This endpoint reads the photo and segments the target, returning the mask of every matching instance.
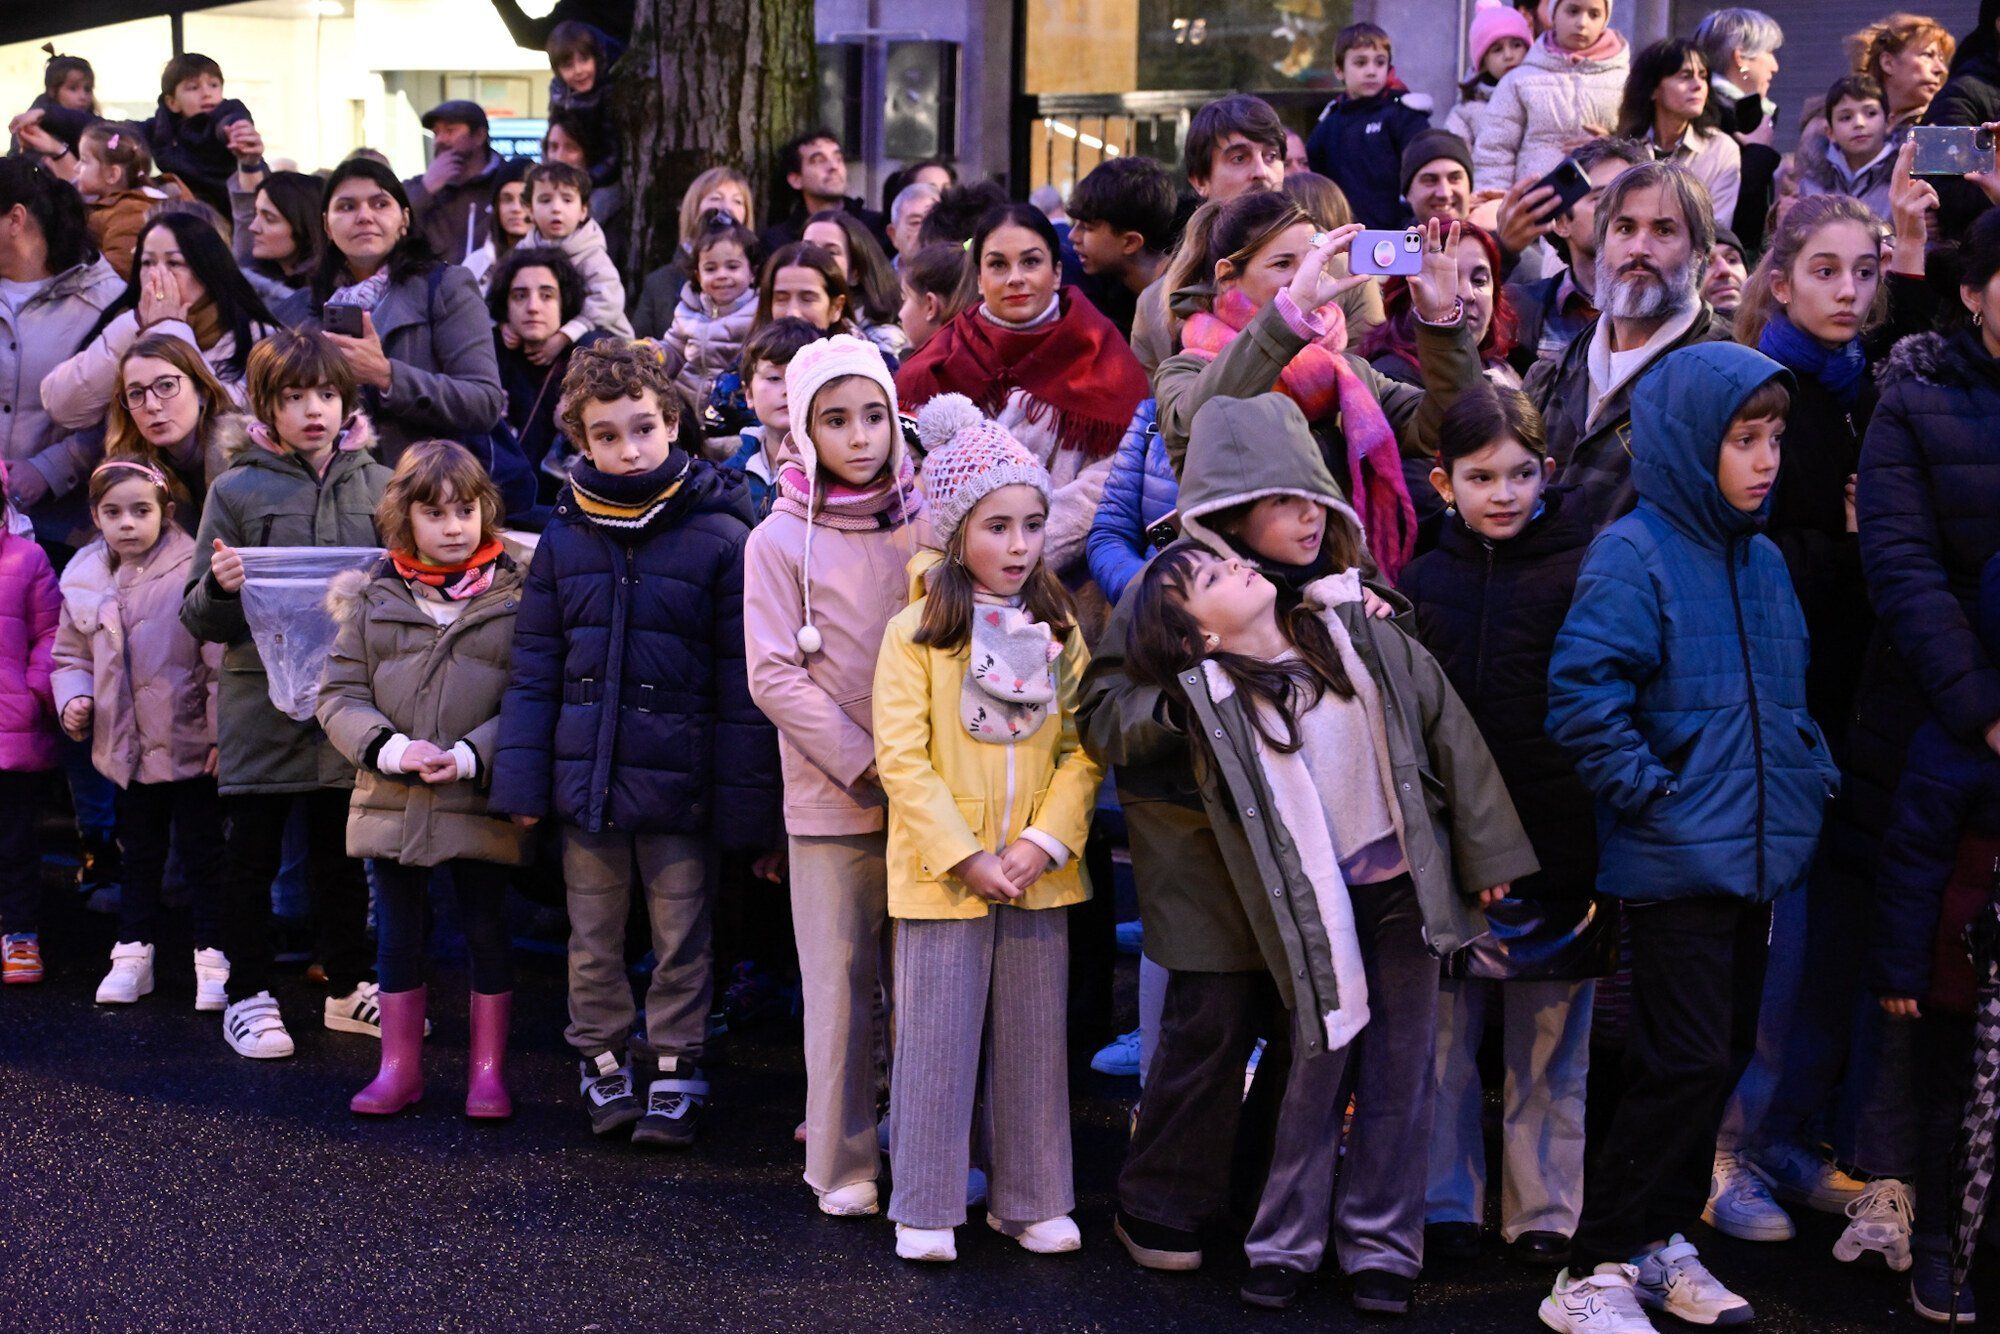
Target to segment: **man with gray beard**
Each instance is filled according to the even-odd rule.
[[[1550,455],[1557,464],[1555,483],[1575,490],[1567,505],[1580,507],[1598,529],[1631,510],[1636,498],[1629,472],[1630,392],[1640,377],[1670,350],[1700,342],[1730,340],[1730,327],[1701,299],[1701,282],[1716,230],[1706,189],[1680,165],[1650,162],[1627,168],[1606,189],[1595,216],[1596,264],[1593,284],[1602,313],[1571,342],[1559,358],[1537,364],[1524,387],[1544,416]]]

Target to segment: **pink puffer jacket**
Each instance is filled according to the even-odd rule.
[[[6,531],[0,538],[0,771],[29,772],[53,769],[58,761],[58,738],[51,686],[52,656],[61,600],[54,571],[46,554],[33,540]],[[4,486],[5,469],[0,469],[0,486]]]
[[[178,618],[195,551],[194,540],[176,523],[168,523],[160,541],[144,556],[110,567],[108,549],[100,539],[78,553],[63,573],[61,622],[55,645],[53,686],[57,715],[75,697],[93,698],[92,761],[96,769],[121,787],[179,781],[202,776],[216,741],[216,691],[223,645],[198,642]]]

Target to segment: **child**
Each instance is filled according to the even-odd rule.
[[[1351,1276],[1358,1310],[1402,1314],[1424,1260],[1422,1221],[1438,952],[1457,948],[1485,930],[1477,909],[1538,868],[1479,732],[1435,661],[1404,633],[1365,613],[1358,566],[1366,554],[1358,519],[1335,487],[1298,405],[1270,393],[1253,399],[1213,398],[1198,411],[1180,513],[1187,535],[1139,576],[1125,658],[1133,679],[1162,690],[1203,745],[1202,801],[1228,870],[1292,1015],[1293,1034],[1275,1033],[1272,1045],[1292,1062],[1278,1117],[1272,1167],[1245,1246],[1251,1269],[1240,1295],[1250,1306],[1288,1307],[1321,1262],[1333,1213],[1341,1268]],[[1282,552],[1281,567],[1327,571],[1281,593],[1238,548]],[[1356,1103],[1337,1199],[1332,1187],[1350,1076]]]
[[[807,221],[800,240],[826,249],[841,272],[849,292],[848,314],[856,335],[878,345],[893,370],[909,352],[908,340],[895,322],[900,301],[899,280],[880,243],[864,223],[842,207],[815,212]]]
[[[1052,484],[1041,463],[962,395],[945,394],[924,405],[918,427],[928,454],[922,469],[941,560],[922,572],[924,593],[888,623],[874,677],[875,761],[889,802],[888,913],[895,921],[895,1054],[891,1086],[896,1252],[903,1259],[940,1262],[956,1259],[953,1230],[965,1218],[969,1137],[975,1100],[983,1101],[991,1132],[989,1225],[1036,1254],[1077,1250],[1066,1056],[1067,915],[1058,910],[1089,898],[1081,857],[1102,769],[1079,748],[1074,713],[1087,653],[1068,594],[1041,557]]]
[[[693,277],[684,287],[666,342],[682,352],[683,366],[677,381],[693,402],[707,403],[718,377],[737,368],[756,312],[758,296],[754,278],[759,249],[755,234],[740,224],[730,222],[709,228],[696,237],[692,247]]]
[[[576,350],[565,378],[561,425],[580,453],[531,562],[517,620],[511,678],[502,709],[489,808],[529,827],[550,816],[560,821],[570,923],[568,1040],[581,1059],[581,1094],[597,1135],[630,1127],[633,1143],[686,1148],[695,1137],[710,1086],[700,1067],[711,993],[709,866],[717,849],[770,851],[779,829],[776,739],[747,692],[741,609],[742,553],[748,534],[748,499],[738,475],[690,456],[676,445],[682,417],[662,348],[608,337]],[[650,921],[656,962],[646,1000],[644,1037],[632,1038],[635,1006],[626,973],[625,936],[635,869]]]
[[[1826,94],[1823,112],[1828,140],[1823,155],[1805,160],[1799,173],[1799,195],[1846,194],[1860,200],[1885,223],[1893,221],[1889,196],[1897,149],[1888,143],[1887,100],[1879,83],[1865,75],[1850,74],[1835,81]]]
[[[1448,958],[1441,987],[1436,1055],[1437,1087],[1426,1212],[1426,1253],[1442,1260],[1477,1256],[1487,1178],[1478,1056],[1488,1013],[1501,1008],[1504,1056],[1501,1239],[1525,1263],[1562,1264],[1581,1206],[1584,1163],[1584,1104],[1595,979],[1616,965],[1617,927],[1608,903],[1593,896],[1596,851],[1587,793],[1545,729],[1549,656],[1567,610],[1592,528],[1545,486],[1552,471],[1539,414],[1520,392],[1480,385],[1452,405],[1439,424],[1437,462],[1429,479],[1446,506],[1439,545],[1406,568],[1399,585],[1414,607],[1418,640],[1435,656],[1480,728],[1543,868],[1488,911],[1491,934]]]
[[[90,742],[93,766],[119,787],[117,836],[124,853],[124,876],[110,970],[97,989],[97,1004],[131,1004],[155,988],[155,925],[170,842],[192,896],[196,1010],[222,1012],[230,966],[220,943],[220,856],[224,826],[216,788],[216,692],[223,650],[197,641],[179,621],[182,593],[196,551],[193,537],[175,520],[180,489],[172,476],[144,458],[114,457],[95,469],[89,481],[90,510],[101,537],[78,553],[63,571],[61,622],[55,644],[54,701],[65,732],[74,740]]]
[[[837,1216],[875,1214],[878,1208],[876,1051],[880,1045],[872,1021],[878,989],[889,975],[885,795],[876,774],[869,694],[885,627],[909,600],[905,568],[923,537],[923,498],[901,439],[892,374],[875,345],[844,335],[808,345],[791,358],[786,374],[788,398],[801,406],[800,446],[780,471],[775,512],[751,534],[745,557],[744,621],[752,698],[778,728],[783,765],[792,908],[804,991],[807,1078],[806,1181],[818,1195],[821,1212]]]
[[[314,721],[298,722],[272,704],[264,666],[240,599],[246,576],[238,546],[379,546],[374,514],[391,473],[371,456],[373,430],[359,409],[360,391],[344,356],[318,331],[280,331],[253,347],[246,377],[252,421],[246,441],[210,485],[180,615],[184,625],[201,641],[225,645],[218,699],[219,790],[224,802],[223,948],[231,964],[223,1035],[234,1051],[253,1060],[289,1057],[295,1049],[270,988],[273,959],[270,888],[283,858],[285,825],[295,809],[304,808],[308,880],[318,939],[317,956],[329,979],[323,1022],[331,1030],[379,1037],[377,986],[371,981],[366,926],[368,889],[360,863],[346,854],[345,824],[354,771]]]
[[[51,679],[61,597],[50,560],[34,539],[12,531],[12,504],[0,504],[0,798],[0,926],[0,984],[37,984],[44,979],[38,932],[41,897],[38,807],[59,757]],[[0,461],[0,490],[8,485],[8,468]]]
[[[744,475],[757,524],[769,513],[775,496],[780,461],[791,451],[788,380],[790,363],[802,350],[821,339],[821,332],[801,319],[787,318],[770,323],[757,331],[744,346],[741,374],[743,396],[757,424],[741,431],[740,445],[724,464]]]
[[[232,217],[228,194],[229,178],[240,169],[259,170],[263,159],[263,144],[242,101],[225,98],[222,70],[213,59],[195,52],[174,56],[163,69],[157,113],[142,129],[160,172],[178,177],[198,200],[213,207],[220,218]]]
[[[420,1100],[427,996],[424,961],[433,868],[447,867],[472,964],[467,1117],[489,1119],[512,1115],[503,1067],[513,988],[510,938],[504,915],[509,869],[529,861],[530,835],[487,806],[522,574],[500,545],[500,494],[474,455],[455,442],[430,439],[405,451],[383,493],[374,519],[388,553],[372,571],[336,575],[327,597],[340,627],[323,677],[317,713],[330,743],[358,770],[346,829],[349,855],[374,859],[382,1045],[379,1074],[349,1102],[355,1114],[392,1115]]]
[[[1802,883],[1838,771],[1805,704],[1807,629],[1782,556],[1760,529],[1777,473],[1790,374],[1760,352],[1718,341],[1665,355],[1634,390],[1630,450],[1639,506],[1593,541],[1550,663],[1548,728],[1596,799],[1600,892],[1622,900],[1632,965],[1626,1090],[1598,1147],[1569,1264],[1539,1309],[1544,1324],[1561,1331],[1603,1330],[1607,1311],[1642,1329],[1645,1306],[1701,1324],[1749,1321],[1749,1304],[1713,1278],[1684,1234],[1704,1210],[1721,1111],[1749,1056],[1761,994],[1772,899]]]
[[[75,184],[87,203],[86,220],[93,240],[120,277],[130,280],[138,236],[149,214],[167,199],[188,197],[186,189],[171,177],[152,179],[152,157],[137,126],[100,121],[84,131],[78,145],[79,171]]]
[[[904,261],[898,270],[902,301],[898,321],[910,343],[912,353],[921,349],[940,328],[949,323],[958,312],[967,255],[962,244],[938,243],[925,246]]]
[[[493,272],[533,230],[525,178],[536,164],[524,158],[506,159],[495,171],[489,206],[490,221],[486,240],[464,260],[464,265],[474,276],[482,294],[490,294],[490,280]]]
[[[1306,142],[1311,169],[1333,180],[1348,198],[1356,219],[1372,229],[1401,227],[1409,217],[1397,187],[1402,151],[1417,134],[1428,128],[1428,110],[1419,110],[1404,101],[1407,90],[1394,78],[1391,40],[1386,30],[1366,21],[1343,28],[1336,38],[1334,58],[1343,79],[1344,92],[1328,103]]]
[[[590,183],[583,171],[559,162],[543,162],[530,169],[525,180],[533,229],[517,243],[522,248],[546,247],[562,250],[585,281],[586,292],[582,314],[562,325],[551,358],[595,327],[627,340],[633,333],[624,311],[625,292],[617,270],[606,249],[604,230],[589,212]]]
[[[1534,40],[1534,32],[1527,18],[1516,8],[1502,0],[1477,0],[1467,36],[1468,68],[1459,85],[1460,98],[1448,114],[1444,127],[1469,145],[1476,143],[1478,127],[1498,81],[1523,61]]]
[[[31,103],[28,111],[13,119],[14,151],[63,173],[63,160],[76,153],[82,131],[98,118],[98,106],[94,93],[94,70],[86,58],[56,53],[53,43],[45,43],[42,48],[48,55],[44,70],[44,90]]]
[[[588,142],[598,149],[586,167],[594,186],[616,185],[620,169],[618,129],[610,114],[610,72],[622,48],[602,31],[582,22],[566,19],[551,28],[546,47],[554,77],[550,83],[548,103],[552,113],[570,113],[580,118]]]
[[[1478,123],[1473,149],[1475,190],[1507,190],[1518,181],[1537,180],[1555,167],[1579,140],[1608,133],[1616,123],[1631,56],[1626,39],[1609,27],[1612,0],[1553,0],[1552,26],[1533,43],[1523,61],[1499,80]]]
[[[1177,199],[1174,184],[1162,165],[1142,156],[1132,155],[1110,159],[1092,170],[1072,189],[1066,205],[1071,224],[1068,238],[1086,278],[1085,291],[1129,342],[1139,295],[1159,276],[1176,237]]]

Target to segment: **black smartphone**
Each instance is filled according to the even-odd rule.
[[[1751,135],[1762,125],[1765,115],[1763,97],[1752,94],[1738,99],[1734,106],[1725,111],[1722,118],[1726,128],[1739,135]]]
[[[363,310],[360,306],[328,303],[322,307],[321,325],[324,331],[351,337],[363,336]]]
[[[1531,194],[1544,187],[1554,188],[1558,205],[1554,212],[1538,216],[1553,218],[1563,216],[1579,201],[1591,192],[1593,187],[1587,175],[1573,158],[1565,157],[1554,169],[1534,183],[1526,194]]]

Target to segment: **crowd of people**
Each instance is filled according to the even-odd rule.
[[[803,1014],[805,1181],[826,1215],[888,1215],[903,1259],[950,1262],[970,1209],[1032,1253],[1077,1250],[1068,1081],[1073,1043],[1103,1072],[1140,1077],[1112,1232],[1139,1266],[1193,1271],[1220,1234],[1242,1241],[1245,1303],[1283,1309],[1330,1266],[1363,1312],[1405,1313],[1422,1273],[1501,1248],[1554,1274],[1540,1321],[1573,1334],[1748,1322],[1753,1308],[1702,1263],[1699,1223],[1748,1242],[1791,1239],[1797,1208],[1846,1213],[1835,1260],[1884,1262],[1925,1320],[1968,1323],[1956,1137],[1978,1059],[2000,868],[2000,451],[2000,0],[1965,34],[1895,12],[1849,38],[1850,73],[1789,112],[1769,98],[1784,34],[1767,14],[1733,7],[1634,53],[1602,0],[1479,0],[1458,103],[1437,127],[1396,76],[1392,33],[1356,22],[1331,47],[1344,89],[1308,127],[1241,93],[1194,111],[1177,168],[1128,154],[1031,203],[937,161],[905,165],[870,210],[825,130],[783,146],[783,204],[722,163],[687,188],[669,263],[635,268],[610,86],[627,33],[513,17],[551,61],[550,126],[537,161],[502,159],[475,102],[431,108],[432,162],[407,182],[366,148],[319,173],[279,165],[213,59],[176,55],[145,124],[98,118],[89,62],[56,52],[0,167],[0,960],[7,985],[42,981],[41,809],[65,781],[87,889],[118,923],[96,1003],[125,1006],[184,983],[242,1058],[293,1056],[276,965],[302,897],[326,1028],[380,1041],[380,1067],[351,1110],[392,1117],[421,1098],[435,904],[448,894],[470,968],[466,1116],[506,1118],[516,895],[561,906],[579,1129],[672,1149],[698,1140],[714,1044],[773,997]],[[1983,158],[1960,176],[1918,167],[1935,126],[1975,126]],[[1363,229],[1410,229],[1414,273],[1357,272]],[[1140,952],[1138,1026],[1112,1025],[1112,954]],[[184,899],[195,947],[185,976],[155,942]],[[1118,844],[1136,882],[1138,921],[1113,920]],[[1481,1069],[1499,1072],[1499,1152],[1489,1165]]]

